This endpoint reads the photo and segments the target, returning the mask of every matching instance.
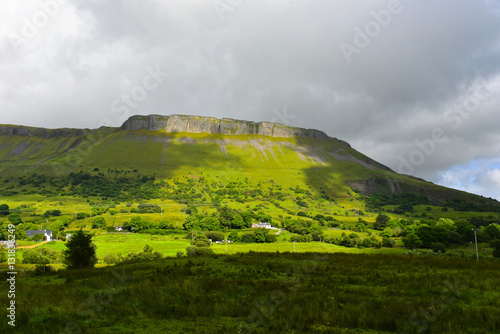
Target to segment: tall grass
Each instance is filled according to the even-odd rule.
[[[338,333],[355,332],[462,333],[493,333],[499,331],[500,289],[498,282],[499,262],[477,262],[465,259],[429,257],[413,257],[397,255],[300,253],[252,253],[195,258],[167,259],[156,262],[135,263],[91,270],[73,271],[60,271],[52,275],[18,278],[16,298],[17,312],[16,330],[27,333],[45,333],[60,332],[69,329],[83,333],[149,333],[154,332],[183,333]],[[8,299],[3,292],[0,296],[0,305],[7,305]],[[0,329],[4,333],[8,325],[3,320]],[[0,289],[7,289],[6,282],[0,282]]]

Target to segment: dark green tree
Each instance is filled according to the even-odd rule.
[[[422,242],[418,236],[414,232],[410,232],[403,240],[404,247],[408,249],[414,249],[419,247],[422,246]]]
[[[17,213],[11,213],[8,217],[8,219],[12,224],[17,225],[23,222],[21,216]]]
[[[1,215],[5,216],[9,214],[9,206],[6,204],[1,204],[0,207],[0,217]]]
[[[93,244],[92,239],[92,235],[87,233],[81,229],[73,234],[70,240],[66,242],[67,249],[63,251],[64,258],[63,263],[66,264],[69,269],[92,268],[97,263],[96,250],[97,247]]]
[[[386,214],[379,213],[376,218],[376,220],[374,224],[374,229],[381,230],[382,230],[386,227],[387,223],[390,219],[389,216],[385,215]]]
[[[491,242],[490,244],[493,249],[494,247],[493,255],[494,257],[499,258],[500,258],[500,239],[496,239],[492,241]]]

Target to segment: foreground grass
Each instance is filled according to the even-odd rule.
[[[16,284],[16,330],[25,333],[304,333],[387,333],[392,332],[425,333],[498,333],[500,329],[500,288],[497,283],[500,262],[476,262],[465,259],[432,257],[413,257],[398,255],[302,253],[253,253],[195,258],[168,259],[81,271],[60,271],[55,274],[34,277],[18,278]],[[0,305],[8,305],[7,292],[0,294]],[[0,332],[5,332],[9,326],[5,320],[0,323]],[[6,292],[7,284],[2,280],[0,290]]]

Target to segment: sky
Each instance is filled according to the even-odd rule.
[[[414,175],[438,184],[500,199],[500,0],[392,0],[386,1],[300,0],[155,0],[104,1],[90,0],[1,0],[0,8],[0,123],[52,128],[97,128],[101,126],[119,126],[131,115],[164,114],[183,114],[278,122],[293,126],[318,129],[350,143],[354,148],[400,173]]]

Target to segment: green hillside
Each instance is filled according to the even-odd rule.
[[[0,127],[12,131],[0,131],[0,175],[3,180],[0,189],[4,194],[33,193],[31,182],[18,183],[19,179],[31,175],[42,175],[55,180],[65,178],[72,173],[99,170],[104,178],[113,179],[117,177],[154,176],[157,183],[162,180],[168,182],[185,177],[197,179],[203,177],[206,182],[228,182],[243,180],[252,185],[271,182],[286,189],[299,187],[313,192],[332,201],[358,200],[361,195],[406,193],[408,192],[427,196],[431,204],[444,205],[447,200],[457,200],[484,206],[500,207],[498,202],[462,192],[438,186],[413,177],[400,175],[353,149],[345,142],[332,138],[320,139],[303,136],[285,137],[254,135],[227,135],[209,133],[167,132],[163,130],[124,130],[120,128],[102,128],[98,130],[74,130],[70,129],[48,130],[5,125]],[[47,183],[44,189],[60,193],[65,188],[54,186],[57,181]]]

